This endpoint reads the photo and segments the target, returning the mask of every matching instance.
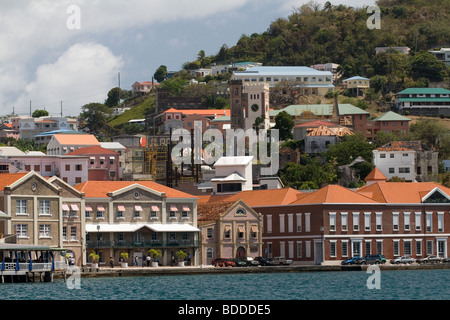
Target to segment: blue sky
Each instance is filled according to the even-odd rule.
[[[18,0],[2,3],[0,17],[0,116],[14,112],[23,115],[29,114],[31,101],[32,110],[45,108],[52,115],[59,115],[62,101],[64,115],[78,116],[82,105],[92,102],[104,102],[108,91],[118,85],[118,74],[120,73],[121,89],[130,89],[133,82],[150,80],[156,69],[161,65],[166,65],[169,70],[178,71],[184,62],[195,60],[197,53],[203,49],[207,55],[216,54],[222,45],[234,46],[242,34],[261,33],[267,29],[272,21],[280,17],[286,18],[294,9],[308,2],[301,0],[125,0]],[[375,4],[375,0],[330,0],[333,5],[343,4],[355,7],[361,7]],[[323,6],[324,0],[315,0]]]

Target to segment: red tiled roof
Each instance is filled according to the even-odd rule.
[[[280,189],[252,190],[248,191],[243,191],[235,194],[227,195],[217,195],[199,196],[198,203],[209,203],[225,201],[231,201],[233,202],[239,199],[243,200],[247,205],[251,207],[266,206],[270,206],[285,205],[297,200],[297,195],[302,194],[301,192],[291,188],[282,188]]]
[[[365,180],[366,182],[371,181],[387,181],[387,177],[385,177],[383,173],[377,168],[376,167],[366,176]]]
[[[6,173],[0,174],[0,190],[3,191],[5,187],[10,185],[22,178],[26,175],[28,174],[28,172],[26,173]]]
[[[95,136],[90,134],[60,134],[58,135],[54,135],[53,137],[62,145],[95,145],[100,146],[99,142]]]
[[[220,116],[225,115],[229,116],[230,114],[230,109],[186,109],[180,110],[173,108],[171,108],[167,110],[163,113],[181,113],[185,115],[191,115],[195,114],[204,115],[215,115]]]
[[[333,127],[334,126],[338,126],[338,124],[335,124],[331,122],[320,120],[317,120],[309,122],[300,124],[299,124],[295,126],[296,128],[301,127],[311,128],[323,126]]]
[[[338,185],[328,185],[291,203],[294,204],[308,204],[331,203],[377,203],[377,201]]]
[[[421,203],[423,196],[430,192],[432,190],[437,187],[448,195],[450,196],[450,188],[445,187],[437,183],[431,182],[377,182],[369,186],[364,186],[356,191],[361,194],[371,192],[373,193],[372,199],[382,203]]]
[[[83,147],[66,154],[67,155],[73,155],[92,154],[118,154],[118,153],[109,149],[103,148],[99,146],[89,146],[87,147]]]
[[[113,192],[135,184],[139,184],[140,185],[159,192],[164,192],[167,198],[197,198],[194,196],[186,193],[163,185],[157,183],[152,181],[87,181],[80,184],[74,186],[74,188],[81,192],[85,193],[86,198],[107,198],[109,192]]]

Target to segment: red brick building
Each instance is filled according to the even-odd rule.
[[[275,193],[271,195],[264,194],[271,199],[263,200],[258,191],[245,191],[232,196],[236,199],[243,198],[255,211],[263,215],[263,254],[269,257],[284,256],[298,263],[315,264],[339,264],[342,260],[358,255],[363,256],[367,254],[383,254],[388,260],[398,256],[407,255],[417,259],[432,254],[444,257],[449,256],[450,248],[450,189],[436,183],[394,183],[378,181],[354,191],[333,184],[311,193],[301,193],[294,190],[296,199],[290,202]],[[221,198],[210,197],[207,201],[217,201]]]

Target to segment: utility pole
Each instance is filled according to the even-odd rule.
[[[32,102],[30,99],[30,118],[32,115]]]
[[[61,116],[62,118],[63,116],[63,106],[62,105],[63,101],[60,101],[61,107],[61,114],[60,112]]]

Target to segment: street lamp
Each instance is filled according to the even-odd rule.
[[[99,252],[99,240],[100,236],[99,234],[100,230],[100,226],[98,223],[97,228],[97,253],[100,257]]]

